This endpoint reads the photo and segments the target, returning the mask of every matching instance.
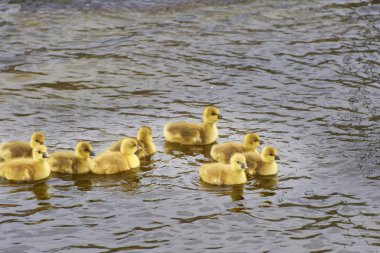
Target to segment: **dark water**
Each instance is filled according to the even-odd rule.
[[[75,176],[54,174],[44,182],[18,184],[0,181],[0,204],[1,252],[380,252],[380,132],[379,127],[380,113],[380,1],[321,1],[187,1],[183,0],[153,1],[97,1],[71,0],[49,1],[13,0],[0,3],[0,140],[27,139],[34,130],[41,130],[46,134],[49,151],[72,148],[77,140],[89,140],[99,153],[120,136],[134,135],[140,125],[152,126],[158,153],[140,169],[116,175],[102,176],[89,175]],[[212,187],[201,183],[198,178],[198,166],[211,160],[208,154],[209,147],[183,149],[163,144],[162,129],[165,122],[177,120],[198,121],[204,106],[210,104],[217,105],[227,119],[219,122],[220,142],[241,139],[246,132],[257,131],[266,143],[277,147],[281,158],[278,178],[254,178],[243,186],[227,187]]]

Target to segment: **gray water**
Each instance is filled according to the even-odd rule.
[[[33,183],[15,183],[0,181],[0,252],[373,252],[380,252],[380,156],[379,152],[380,90],[380,1],[331,0],[309,1],[294,0],[284,1],[206,1],[169,0],[165,1],[101,1],[67,0],[63,1],[2,0],[0,6],[0,141],[27,140],[33,131],[40,130],[46,134],[48,150],[72,149],[78,140],[89,140],[97,153],[102,153],[114,140],[126,135],[135,135],[140,125],[151,126],[158,152],[138,169],[115,175],[85,175],[77,176],[53,174],[45,181]],[[257,132],[265,142],[278,148],[280,172],[276,178],[251,178],[245,185],[226,187],[209,186],[199,181],[198,169],[201,164],[211,161],[208,148],[184,148],[165,144],[162,133],[164,123],[171,121],[199,121],[205,105],[217,105],[226,119],[219,122],[219,143],[233,140],[240,141],[246,132]]]

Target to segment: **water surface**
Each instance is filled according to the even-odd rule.
[[[319,1],[215,1],[168,0],[164,1],[86,1],[80,0],[54,1],[9,0],[0,3],[0,140],[28,139],[33,130],[42,130],[46,135],[49,150],[72,149],[78,139],[90,141],[99,154],[113,141],[125,135],[135,135],[140,125],[151,126],[158,153],[138,169],[115,175],[103,176],[89,174],[77,176],[53,174],[46,181],[20,184],[0,181],[0,204],[1,252],[253,252],[378,252],[380,244],[380,156],[379,152],[380,44],[380,1],[329,0]],[[199,121],[204,105],[217,105],[227,120],[219,121],[220,141],[241,140],[246,132],[258,132],[267,145],[277,146],[281,158],[279,176],[274,178],[252,178],[246,185],[226,187],[209,186],[199,181],[198,166],[211,161],[208,148],[185,148],[164,144],[162,129],[166,122],[182,120]]]

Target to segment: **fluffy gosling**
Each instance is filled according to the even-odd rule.
[[[191,123],[183,122],[169,123],[165,125],[164,130],[164,136],[167,141],[172,142],[179,143],[185,145],[205,145],[210,144],[216,141],[218,137],[218,130],[216,126],[217,121],[222,118],[218,108],[211,106],[204,108],[203,117],[203,123]]]
[[[276,175],[278,172],[278,166],[276,162],[279,158],[277,154],[277,149],[271,146],[266,146],[262,151],[260,155],[257,154],[253,152],[248,152],[243,154],[246,158],[248,166],[248,168],[247,172],[252,175],[254,174],[263,176]]]
[[[153,155],[157,151],[154,142],[153,144],[152,132],[151,128],[147,126],[143,126],[139,128],[136,139],[141,149],[136,152],[137,156],[141,159],[141,158],[145,158]],[[107,150],[111,151],[115,151],[120,152],[120,148],[122,141],[126,138],[122,138],[116,142]]]
[[[30,139],[30,143],[25,142],[17,141],[6,142],[1,144],[0,149],[0,160],[6,161],[17,158],[32,158],[32,149],[37,146],[39,145],[43,145],[45,141],[45,136],[40,132],[35,132],[31,135]]]
[[[107,151],[95,157],[93,165],[91,171],[96,174],[113,174],[128,170],[132,168],[136,168],[140,166],[140,161],[138,157],[135,153],[139,148],[137,141],[131,138],[125,138],[121,144],[121,151],[119,152],[111,151]]]
[[[228,142],[221,144],[217,144],[212,147],[210,154],[213,159],[221,163],[229,163],[231,156],[235,153],[254,152],[258,154],[257,148],[258,148],[260,144],[264,143],[261,141],[259,136],[255,133],[249,133],[244,136],[244,138],[243,143],[233,142]]]
[[[90,171],[92,165],[92,161],[90,157],[95,155],[92,146],[87,142],[78,142],[75,148],[75,152],[60,151],[52,153],[49,157],[48,162],[51,168],[51,171],[62,173],[75,174],[81,174],[86,173]]]
[[[23,158],[13,159],[5,162],[0,165],[0,176],[8,180],[25,181],[31,181],[40,180],[46,178],[50,175],[50,167],[47,161],[47,148],[43,145],[39,145],[32,150],[32,154],[33,158]]]
[[[234,154],[230,160],[230,164],[214,163],[205,164],[201,166],[199,171],[201,180],[205,182],[210,184],[219,185],[227,185],[242,184],[246,182],[247,178],[244,170],[247,168],[246,160],[243,154]]]

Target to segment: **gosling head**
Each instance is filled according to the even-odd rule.
[[[44,145],[45,141],[45,137],[43,133],[36,131],[38,132],[35,132],[31,135],[30,144],[32,148],[33,148],[39,145]]]
[[[261,143],[262,145],[263,143],[263,141],[261,141],[259,136],[255,133],[249,133],[244,136],[244,141],[243,141],[245,148],[250,149],[255,149],[259,147]]]
[[[137,135],[137,140],[144,142],[145,140],[145,142],[150,141],[152,141],[152,131],[150,127],[146,126],[143,126],[139,128]]]
[[[209,106],[205,108],[203,114],[203,119],[204,123],[208,124],[212,124],[217,122],[220,119],[222,119],[222,117],[220,114],[220,113],[219,109],[213,106]]]
[[[40,161],[45,159],[48,158],[47,147],[43,145],[40,145],[36,146],[33,150],[33,159],[37,161]]]
[[[122,141],[121,146],[121,153],[123,154],[130,155],[135,154],[137,150],[141,149],[142,148],[138,145],[137,141],[131,138],[126,138]]]
[[[89,158],[91,156],[95,156],[95,154],[91,145],[87,142],[81,141],[83,142],[79,142],[76,146],[75,151],[76,156],[80,158]]]
[[[233,169],[238,170],[244,170],[248,168],[247,165],[245,156],[241,154],[237,153],[235,153],[230,159],[230,164],[232,165]]]
[[[279,157],[277,155],[277,149],[271,146],[268,146],[264,148],[261,153],[261,156],[264,162],[269,163],[271,163],[275,161],[275,160],[279,160]]]

